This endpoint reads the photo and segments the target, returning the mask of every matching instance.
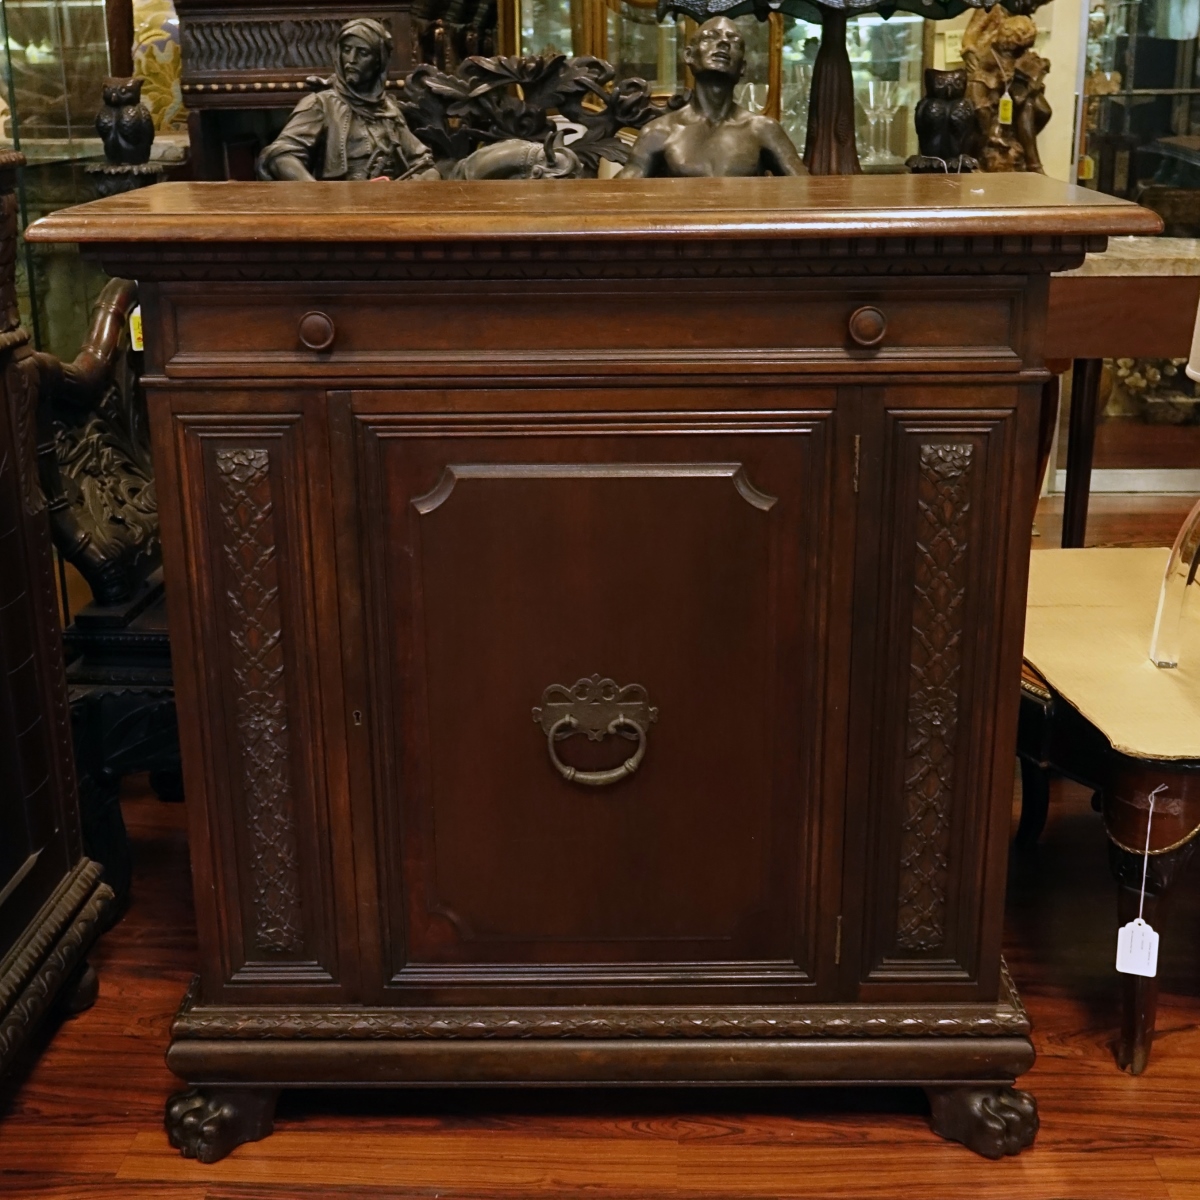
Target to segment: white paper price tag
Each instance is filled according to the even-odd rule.
[[[1118,972],[1150,978],[1156,976],[1159,936],[1143,918],[1146,884],[1150,852],[1152,820],[1157,797],[1166,790],[1167,784],[1161,784],[1148,795],[1148,809],[1138,916],[1119,929],[1116,962],[1116,968]]]
[[[1116,968],[1118,972],[1151,978],[1156,975],[1158,953],[1160,937],[1152,927],[1139,917],[1128,923],[1119,930],[1116,960]]]

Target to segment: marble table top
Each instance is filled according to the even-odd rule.
[[[1109,237],[1107,252],[1088,254],[1082,267],[1060,273],[1067,277],[1090,276],[1200,276],[1200,238],[1150,237],[1133,236],[1129,237]]]

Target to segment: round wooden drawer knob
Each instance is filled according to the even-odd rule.
[[[334,322],[327,314],[319,311],[310,311],[302,316],[299,322],[299,338],[303,346],[314,351],[326,351],[332,347],[336,334]]]
[[[854,311],[849,318],[848,327],[850,337],[858,345],[864,347],[875,347],[881,343],[886,333],[887,321],[883,311],[873,306],[862,306]]]

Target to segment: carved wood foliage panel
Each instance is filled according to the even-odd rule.
[[[883,468],[875,501],[881,505],[879,579],[890,581],[879,597],[876,629],[871,762],[866,769],[866,842],[869,884],[863,919],[865,980],[956,980],[966,983],[974,978],[978,951],[979,891],[990,797],[991,743],[988,731],[996,685],[995,662],[978,648],[996,644],[990,626],[1000,618],[994,562],[1010,513],[1002,488],[1013,446],[1012,413],[967,410],[948,416],[894,410],[885,417],[881,446]]]
[[[215,452],[227,584],[225,597],[231,650],[230,664],[237,686],[235,723],[242,795],[245,803],[250,851],[251,906],[254,950],[296,952],[303,946],[303,923],[294,802],[292,794],[283,647],[283,623],[269,451],[261,447],[220,448]]]
[[[971,506],[971,481],[975,447],[969,442],[922,444],[919,452],[910,675],[906,723],[897,926],[897,943],[905,951],[935,951],[945,941],[949,846],[959,718]]]
[[[222,975],[231,982],[251,985],[282,976],[296,983],[332,983],[336,971],[329,849],[322,842],[324,803],[322,744],[315,695],[316,615],[313,609],[311,543],[303,500],[304,476],[302,425],[296,418],[255,418],[248,426],[225,430],[201,417],[184,417],[185,458],[196,465],[197,510],[206,513],[198,549],[204,561],[198,565],[212,599],[197,604],[202,654],[209,664],[212,742],[210,780],[218,796],[212,808],[219,886],[227,893]]]

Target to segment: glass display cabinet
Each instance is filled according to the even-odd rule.
[[[110,65],[104,0],[1,0],[0,23],[4,38],[4,53],[0,57],[4,86],[0,145],[23,152],[28,164],[20,173],[19,192],[21,228],[52,211],[93,198],[84,173],[85,164],[103,158],[102,146],[93,125]],[[39,347],[65,358],[72,359],[84,335],[89,311],[106,278],[94,264],[84,264],[73,246],[31,247],[23,243],[18,258],[18,286],[23,320]]]
[[[1089,11],[1078,181],[1103,192],[1132,199],[1157,212],[1165,221],[1167,237],[1200,238],[1200,59],[1197,54],[1200,8],[1193,0],[1092,0]],[[1183,370],[1184,359],[1120,358],[1106,361],[1101,375],[1093,475],[1093,490],[1195,490],[1200,452],[1200,394]]]
[[[154,157],[181,161],[185,154],[179,81],[179,26],[172,0],[134,0],[124,14],[133,20],[132,46],[118,33],[110,44],[116,26],[105,0],[0,0],[0,24],[5,46],[0,58],[0,148],[19,150],[27,158],[18,185],[21,230],[44,215],[96,197],[85,168],[105,158],[94,124],[106,76],[135,72],[145,80],[142,97],[153,115],[157,132]],[[18,257],[18,288],[23,322],[39,348],[71,360],[85,336],[89,312],[107,278],[93,263],[83,262],[73,246],[27,246],[22,237]]]
[[[1200,6],[1185,0],[1093,0],[1090,10],[1085,83],[1086,100],[1080,175],[1084,183],[1106,192],[1138,200],[1163,214],[1170,234],[1193,236],[1200,234],[1200,86],[1197,38],[1200,33]]]

